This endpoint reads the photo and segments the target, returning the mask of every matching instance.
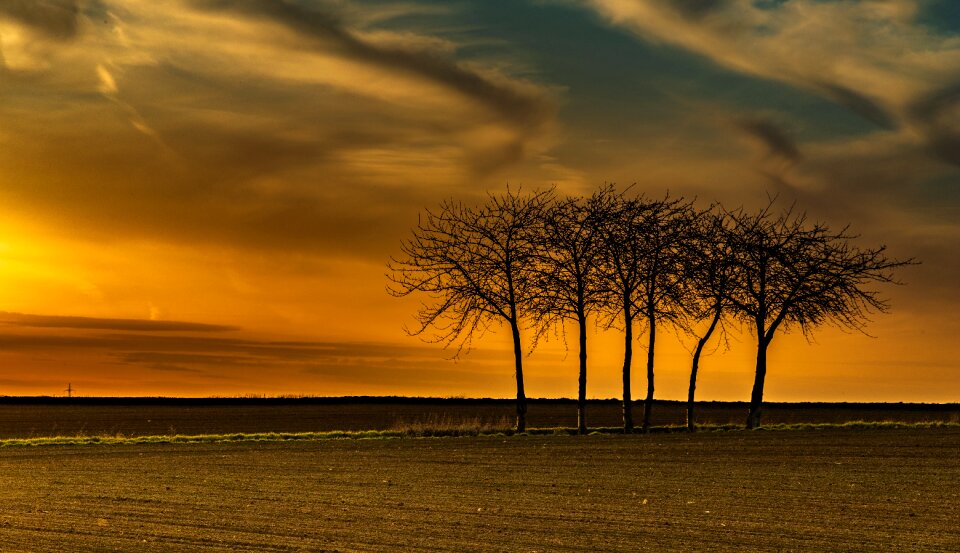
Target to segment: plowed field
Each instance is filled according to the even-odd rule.
[[[953,428],[915,430],[837,430],[687,434],[349,440],[327,440],[318,442],[8,448],[0,450],[0,551],[599,551],[803,550],[808,551],[960,551],[960,430]]]

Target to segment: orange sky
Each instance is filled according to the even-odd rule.
[[[892,257],[918,257],[923,264],[900,272],[907,286],[885,288],[893,312],[875,317],[867,336],[825,328],[809,343],[801,336],[778,335],[772,346],[765,398],[786,401],[960,401],[960,216],[960,24],[949,3],[902,0],[767,3],[612,0],[499,2],[264,0],[13,0],[0,5],[0,395],[61,395],[69,381],[80,395],[231,395],[246,394],[510,396],[514,393],[509,336],[491,333],[462,359],[403,333],[418,304],[386,295],[385,265],[424,209],[450,197],[471,201],[510,185],[555,186],[563,193],[588,193],[606,182],[635,183],[638,191],[696,196],[701,203],[758,206],[773,193],[837,227],[850,224],[865,246],[888,243]],[[704,360],[699,398],[723,400],[747,399],[752,381],[753,339],[747,332]],[[533,398],[576,395],[576,354],[555,341],[541,346],[527,360],[527,394]],[[611,330],[591,337],[589,396],[618,397],[621,335]],[[658,343],[658,398],[685,397],[690,344],[666,332]],[[644,390],[641,342],[637,350],[635,396]]]

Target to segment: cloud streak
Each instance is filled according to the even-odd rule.
[[[256,19],[265,18],[281,24],[305,36],[317,40],[321,49],[331,48],[351,59],[376,66],[389,71],[402,71],[440,84],[493,109],[506,119],[525,126],[538,127],[551,116],[554,109],[550,100],[531,86],[524,90],[504,82],[496,83],[485,77],[439,56],[433,52],[380,45],[361,38],[344,27],[341,20],[331,14],[303,8],[286,0],[190,0],[193,6],[218,13],[233,12]]]
[[[213,336],[209,334],[240,331],[237,327],[187,322],[32,315],[0,312],[0,324],[11,329],[52,328],[76,330],[75,334],[0,332],[0,351],[19,352],[58,350],[98,350],[115,355],[121,362],[133,364],[181,364],[225,367],[234,366],[253,366],[267,362],[296,362],[361,359],[444,360],[444,351],[433,346],[369,342],[329,341],[285,341]],[[509,357],[506,351],[480,350],[471,353],[471,360],[489,360]],[[118,331],[105,333],[89,332],[99,330]]]
[[[872,2],[815,2],[802,0],[762,4],[745,0],[668,2],[657,0],[589,0],[589,4],[613,24],[627,28],[647,40],[673,44],[703,56],[728,69],[756,77],[782,82],[820,95],[843,106],[883,130],[901,132],[908,137],[920,131],[922,143],[932,155],[949,163],[958,164],[949,151],[958,127],[957,121],[932,125],[934,113],[925,108],[941,86],[949,93],[949,78],[960,74],[960,44],[953,38],[938,35],[914,22],[918,4],[911,0],[888,0]]]
[[[53,316],[4,312],[0,312],[0,324],[19,327],[85,329],[144,332],[223,332],[239,330],[239,327],[190,322],[131,319],[121,319],[63,316]]]
[[[4,0],[0,5],[0,17],[5,16],[39,31],[48,37],[60,40],[68,40],[74,38],[78,31],[78,19],[80,11],[77,0]]]
[[[164,328],[146,330],[138,325],[118,324],[119,329],[137,331],[126,333],[93,333],[113,322],[95,323],[65,321],[81,334],[35,334],[0,332],[0,352],[22,360],[37,356],[57,358],[64,356],[113,368],[114,377],[127,382],[137,382],[157,374],[178,375],[185,379],[183,386],[195,386],[213,382],[220,386],[248,388],[270,380],[271,374],[285,382],[317,381],[323,386],[341,385],[364,386],[402,386],[453,387],[467,383],[481,384],[492,375],[503,375],[504,386],[509,385],[509,352],[489,349],[472,351],[467,361],[452,364],[437,347],[366,342],[311,341],[282,341],[204,336],[167,335]],[[46,381],[10,378],[10,386],[49,387],[55,380]],[[109,380],[102,377],[96,386]]]

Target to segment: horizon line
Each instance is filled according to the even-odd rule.
[[[386,395],[342,395],[334,396],[295,394],[243,394],[237,395],[184,396],[151,395],[111,396],[20,395],[0,395],[0,403],[10,400],[61,400],[65,401],[78,400],[178,400],[201,401],[239,400],[246,401],[271,400],[275,401],[320,400],[334,401],[339,400],[368,400],[372,402],[385,400],[422,401],[438,402],[479,401],[507,402],[512,403],[517,399],[513,397],[424,396]],[[764,405],[849,405],[934,406],[960,406],[960,401],[944,402],[886,401],[765,401]],[[576,403],[578,398],[566,397],[538,397],[525,399],[529,402],[559,401]],[[696,400],[695,404],[749,404],[749,400]],[[622,402],[621,398],[587,398],[587,402]],[[653,402],[687,404],[686,400],[662,398]],[[644,400],[631,400],[634,405],[642,404]]]

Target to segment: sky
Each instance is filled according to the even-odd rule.
[[[881,288],[892,309],[873,318],[866,335],[824,326],[811,337],[779,334],[771,345],[766,400],[960,402],[960,3],[944,0],[4,0],[0,5],[0,395],[62,395],[69,382],[78,395],[395,395],[509,397],[515,392],[509,332],[495,329],[461,357],[406,333],[419,298],[397,299],[386,294],[386,264],[425,210],[450,197],[470,203],[510,187],[556,187],[561,194],[587,194],[609,182],[657,197],[666,193],[753,210],[772,197],[838,229],[848,225],[862,246],[887,245],[890,256],[922,261],[897,273],[904,285]],[[755,348],[749,331],[735,331],[702,361],[698,398],[736,401],[749,398]],[[574,397],[578,354],[556,337],[525,358],[528,397]],[[618,397],[623,338],[616,330],[598,330],[589,336],[589,397]],[[684,399],[693,339],[661,332],[657,352],[657,398]],[[634,396],[643,393],[643,329],[639,329]]]

